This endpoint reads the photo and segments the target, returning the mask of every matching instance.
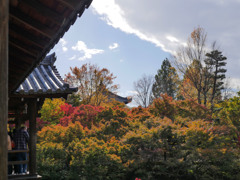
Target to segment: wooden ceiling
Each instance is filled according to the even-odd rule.
[[[10,0],[9,15],[9,91],[10,95],[24,80],[54,46],[69,28],[75,21],[78,16],[81,16],[85,9],[89,7],[92,1],[93,0]]]

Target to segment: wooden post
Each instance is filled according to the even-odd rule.
[[[8,29],[9,9],[9,5],[8,0],[0,0],[0,180],[6,180],[7,178],[7,128],[8,108]]]
[[[29,115],[29,133],[30,137],[29,142],[29,173],[33,175],[37,174],[36,169],[37,171],[36,160],[36,145],[37,139],[36,130],[36,126],[37,108],[37,99],[30,99],[29,103],[28,104],[28,109],[27,111]]]

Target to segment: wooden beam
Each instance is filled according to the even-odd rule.
[[[28,164],[28,160],[24,160],[26,161],[8,161],[9,166],[11,163],[11,165],[22,164]]]
[[[26,68],[24,68],[24,63],[21,67],[21,65],[11,64],[9,64],[9,69],[11,69],[11,71],[9,70],[10,75],[11,73],[10,77],[19,77],[19,75],[20,75],[27,70],[26,69],[28,66],[25,65]]]
[[[69,9],[74,10],[77,6],[79,2],[75,0],[56,0],[58,1],[69,8]]]
[[[13,46],[18,49],[30,55],[35,58],[37,58],[37,54],[30,51],[28,50],[30,49],[24,48],[21,46],[15,43],[10,41],[9,44],[9,45]]]
[[[7,0],[1,0],[0,3],[0,25],[1,23],[0,30],[0,82],[0,163],[0,180],[6,180],[8,176],[7,175],[7,164],[8,158],[7,160],[8,155],[7,144],[7,129],[8,107],[8,31],[9,9],[9,1]]]
[[[35,98],[31,99],[30,99],[28,103],[28,109],[27,111],[29,115],[29,133],[30,137],[29,142],[29,170],[30,174],[35,174],[37,173],[36,158],[36,147],[37,137],[36,132],[37,134],[36,127],[36,119],[38,111],[37,108],[37,99]]]
[[[31,28],[41,34],[49,38],[50,39],[54,36],[56,32],[54,30],[47,27],[43,24],[41,22],[37,22],[37,20],[33,19],[30,17],[26,15],[19,11],[19,9],[12,7],[10,7],[10,15],[9,17],[13,19],[21,24],[22,24],[30,28]]]
[[[24,54],[20,53],[15,53],[18,51],[14,50],[14,54],[10,54],[9,57],[10,61],[9,65],[11,66],[14,65],[21,66],[22,69],[26,70],[29,66],[29,65],[33,64],[31,63],[35,61],[36,60],[32,57],[29,57]],[[15,68],[14,71],[16,70]],[[18,56],[19,55],[21,56]]]
[[[21,50],[14,48],[16,47],[10,46],[9,47],[9,52],[13,52],[15,53],[10,53],[9,59],[10,57],[10,62],[16,63],[17,64],[21,64],[23,62],[26,64],[30,65],[31,64],[36,60],[35,57],[32,56],[21,51]],[[14,59],[11,58],[15,57],[14,58]]]
[[[41,3],[40,2],[42,1],[30,0],[23,0],[19,1],[21,5],[22,5],[26,6],[30,8],[34,11],[48,19],[55,23],[55,24],[60,25],[61,25],[64,19],[64,15],[63,17],[62,15],[58,13],[53,11],[53,10],[46,6],[45,6]]]
[[[25,50],[28,54],[32,55],[33,54],[35,58],[37,57],[38,53],[42,51],[42,49],[38,47],[34,46],[30,44],[26,44],[28,43],[25,41],[20,40],[14,37],[10,36],[9,38],[9,42],[10,44],[14,44],[15,47],[19,47],[18,46]]]
[[[21,28],[14,25],[9,25],[9,31],[10,37],[13,36],[14,36],[20,39],[24,42],[26,42],[35,46],[43,49],[45,46],[49,41],[45,41],[35,36],[28,33],[24,30],[21,30]]]

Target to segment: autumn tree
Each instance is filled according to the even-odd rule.
[[[152,87],[152,91],[154,99],[155,98],[159,98],[161,95],[166,93],[169,96],[176,98],[177,94],[176,96],[178,86],[177,86],[179,78],[174,67],[172,67],[170,61],[166,58],[163,62],[161,67],[162,68],[158,70],[156,75],[155,76],[155,81]]]
[[[102,102],[107,101],[107,93],[115,91],[115,90],[119,87],[112,82],[116,78],[108,69],[104,68],[100,69],[97,65],[85,64],[78,68],[79,67],[70,68],[71,72],[66,75],[65,81],[69,83],[69,84],[78,88],[77,94],[79,99],[79,96],[82,104],[100,105]]]
[[[179,71],[183,74],[184,80],[188,80],[197,93],[197,100],[199,104],[203,103],[206,107],[208,102],[211,104],[211,110],[213,107],[215,99],[221,97],[221,91],[223,88],[223,80],[225,76],[226,69],[222,67],[226,65],[226,57],[223,56],[221,52],[217,50],[215,41],[212,45],[212,52],[207,52],[208,47],[206,45],[206,39],[207,35],[203,28],[199,27],[192,32],[190,38],[189,38],[186,46],[179,50],[176,56],[176,64]],[[186,87],[182,87],[183,90]]]
[[[63,117],[64,115],[64,113],[61,108],[62,107],[60,106],[65,104],[64,100],[60,99],[61,98],[57,98],[50,100],[52,99],[46,98],[48,99],[45,99],[44,103],[40,111],[39,112],[41,115],[40,119],[44,121],[44,122],[48,122],[55,125],[59,123],[59,119]]]
[[[175,55],[176,58],[175,63],[178,69],[185,77],[191,81],[192,85],[197,91],[197,99],[199,104],[201,104],[201,94],[203,89],[202,84],[203,86],[204,78],[202,68],[202,62],[204,61],[206,52],[206,46],[205,44],[207,35],[203,28],[198,28],[194,29],[194,30],[189,38],[187,42],[187,45],[182,48],[180,48],[176,56]]]
[[[150,75],[148,75],[148,76],[144,74],[141,79],[137,80],[139,81],[134,82],[134,89],[137,93],[134,99],[136,103],[140,106],[144,107],[148,107],[148,105],[150,105],[152,101],[152,93],[153,77]]]

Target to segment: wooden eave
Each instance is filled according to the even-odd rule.
[[[9,83],[8,88],[11,95],[16,89],[24,80],[34,69],[59,40],[69,28],[75,21],[78,16],[81,16],[85,9],[88,8],[92,1],[93,0],[10,0],[9,9]]]

